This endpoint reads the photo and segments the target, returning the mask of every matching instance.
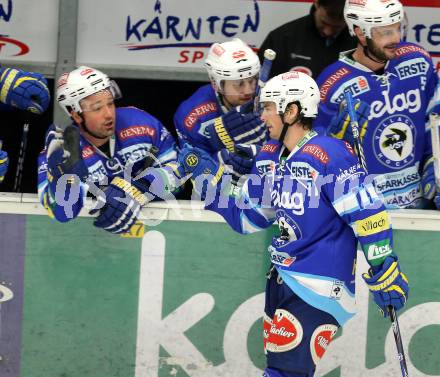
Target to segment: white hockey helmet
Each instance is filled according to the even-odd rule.
[[[85,66],[80,66],[80,67],[70,72],[62,74],[58,80],[56,92],[57,102],[70,117],[72,111],[80,113],[84,110],[80,106],[80,101],[89,96],[97,93],[106,89],[109,89],[112,94],[114,99],[121,98],[121,93],[117,84],[102,72],[93,68]]]
[[[354,27],[358,26],[366,37],[371,38],[371,29],[374,27],[388,26],[403,21],[404,17],[403,5],[397,0],[346,0],[344,11],[344,17],[351,35],[355,36]]]
[[[224,80],[238,80],[256,76],[260,70],[260,62],[258,57],[256,54],[248,45],[238,38],[235,38],[230,41],[219,43],[215,43],[211,45],[208,55],[205,61],[205,67],[211,80],[215,82],[218,88],[222,88],[221,83]]]
[[[320,94],[319,89],[314,79],[305,73],[295,71],[291,71],[276,76],[269,80],[260,92],[259,103],[267,102],[271,102],[275,103],[278,114],[283,115],[286,109],[287,105],[293,102],[299,102],[301,109],[300,113],[303,117],[310,118],[315,118],[318,113],[318,107],[320,99]]]

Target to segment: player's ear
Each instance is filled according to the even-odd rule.
[[[292,123],[296,118],[298,114],[298,106],[294,103],[290,103],[286,108],[284,119],[287,123]]]
[[[75,123],[79,125],[80,124],[81,124],[83,120],[82,118],[77,112],[73,111],[71,112],[71,116]]]
[[[355,26],[354,29],[354,31],[358,39],[361,43],[363,45],[367,44],[366,43],[366,37],[363,33],[361,29],[357,26]]]

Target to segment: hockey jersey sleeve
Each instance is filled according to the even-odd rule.
[[[147,143],[151,143],[155,150],[151,149],[145,158],[142,171],[134,178],[142,180],[147,182],[148,191],[150,195],[150,200],[167,200],[174,199],[173,194],[177,193],[181,187],[180,178],[177,168],[177,146],[173,137],[160,121],[146,113],[142,112],[146,117],[145,121],[147,125],[153,126],[156,132],[152,140],[146,140]]]
[[[38,158],[38,194],[39,200],[48,213],[49,217],[53,218],[60,222],[67,222],[77,217],[83,207],[87,191],[87,186],[83,183],[76,185],[63,184],[68,182],[60,179],[59,185],[54,193],[49,182],[51,176],[48,170],[46,150],[46,147],[40,154]]]
[[[393,254],[393,242],[391,225],[388,214],[372,183],[373,176],[368,176],[363,169],[349,144],[342,141],[335,150],[337,156],[326,168],[326,177],[332,178],[323,186],[324,194],[338,214],[353,230],[361,246],[367,261],[372,267],[381,266],[386,257]]]
[[[217,160],[216,152],[211,145],[208,134],[206,132],[207,126],[214,123],[214,119],[222,114],[213,90],[209,83],[199,89],[188,99],[180,104],[174,115],[174,124],[177,132],[179,145],[182,149],[186,143],[204,150],[210,154],[213,158]]]
[[[217,188],[217,194],[213,200],[205,199],[205,208],[220,214],[231,227],[235,231],[242,234],[247,234],[259,231],[268,227],[275,222],[275,210],[272,208],[270,194],[273,181],[269,171],[261,163],[257,169],[256,162],[253,167],[252,171],[247,178],[242,187],[231,190],[231,186],[223,179],[219,184]]]

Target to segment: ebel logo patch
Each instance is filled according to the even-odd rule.
[[[367,246],[367,250],[368,260],[372,260],[384,258],[386,256],[392,253],[392,250],[388,239],[376,243],[374,244],[369,244],[365,246]]]
[[[383,211],[375,215],[369,217],[363,220],[357,221],[355,224],[355,229],[356,233],[360,236],[366,236],[378,233],[385,230],[389,229],[389,220],[388,215],[386,211]]]
[[[215,102],[207,102],[202,104],[191,110],[191,111],[185,118],[183,124],[184,122],[185,127],[189,129],[190,130],[194,127],[200,117],[201,117],[208,114],[217,112],[217,106]]]

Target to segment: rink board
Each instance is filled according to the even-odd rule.
[[[0,371],[2,377],[83,377],[259,376],[264,364],[261,330],[261,315],[263,310],[265,274],[268,264],[266,249],[272,230],[244,236],[235,233],[210,212],[154,208],[145,215],[163,219],[178,218],[182,220],[146,221],[150,224],[130,237],[113,236],[93,227],[91,217],[81,217],[68,224],[57,223],[45,216],[36,204],[2,203],[0,215]],[[411,284],[410,301],[400,320],[411,376],[440,376],[439,346],[440,326],[440,289],[438,276],[440,231],[395,230],[395,245]],[[323,360],[317,375],[329,377],[370,376],[400,376],[389,322],[379,317],[373,304],[368,304],[368,293],[361,282],[358,291],[359,314],[348,323],[343,334],[335,340]],[[440,216],[435,212],[426,211],[427,215],[405,214],[396,217],[396,223],[404,228],[419,229],[426,218],[430,226],[440,230]],[[28,216],[19,212],[36,213]]]

